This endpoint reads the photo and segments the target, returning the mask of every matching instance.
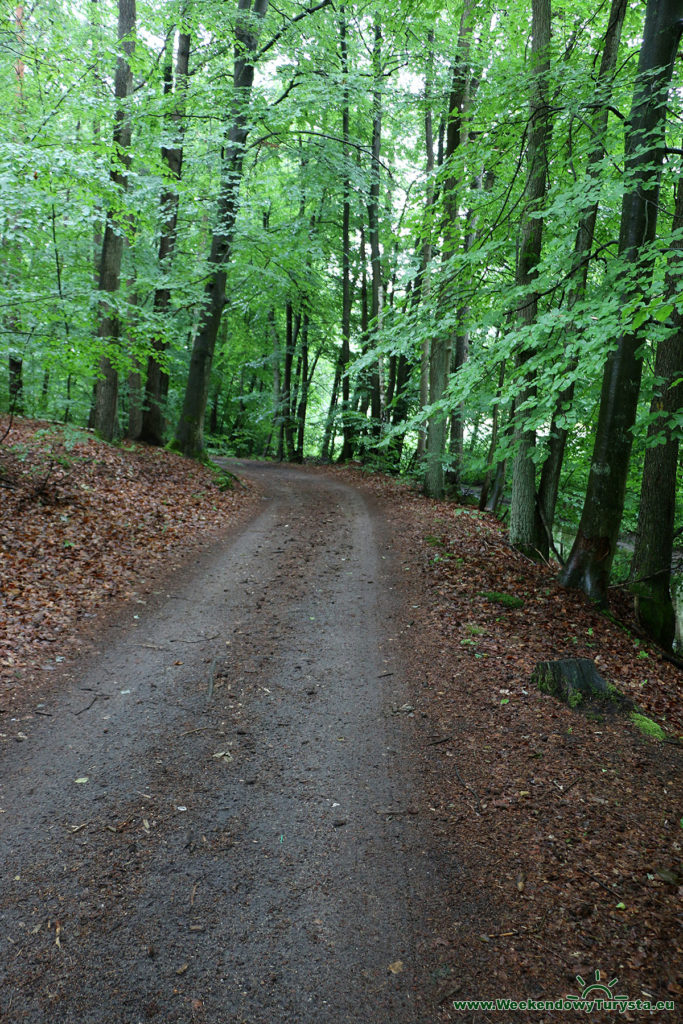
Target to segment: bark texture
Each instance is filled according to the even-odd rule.
[[[676,630],[676,618],[670,590],[676,504],[676,488],[679,451],[679,441],[666,418],[683,407],[683,315],[676,309],[672,317],[674,329],[672,334],[658,345],[655,367],[655,376],[659,382],[653,397],[650,411],[653,418],[648,433],[649,441],[663,432],[663,441],[648,448],[645,456],[635,548],[631,568],[631,584],[637,616],[648,635],[667,650],[671,650]],[[683,241],[679,238],[674,243],[668,276],[668,294],[674,300],[680,292],[683,263]],[[683,227],[683,186],[678,182],[674,226],[679,232]]]
[[[226,267],[232,247],[235,223],[237,215],[245,145],[250,127],[248,117],[260,28],[268,7],[268,0],[239,0],[235,37],[233,81],[233,96],[230,113],[230,123],[225,142],[216,220],[209,257],[209,274],[205,288],[203,308],[199,328],[194,340],[183,404],[174,438],[174,448],[191,457],[201,456],[204,447],[203,430],[213,356],[226,296]]]
[[[644,337],[639,330],[630,330],[619,338],[617,347],[609,356],[604,370],[598,424],[587,489],[578,534],[560,580],[564,586],[583,590],[592,600],[604,605],[622,517],[636,411],[642,372],[642,358],[638,353]],[[644,34],[626,142],[626,190],[622,204],[619,252],[632,269],[630,290],[625,291],[624,302],[647,290],[652,276],[651,242],[655,239],[668,93],[683,26],[683,0],[649,1],[646,10]]]
[[[120,322],[115,303],[108,297],[119,291],[124,242],[124,226],[116,210],[110,209],[107,213],[100,261],[98,286],[102,297],[99,312],[97,334],[103,344],[103,351],[100,358],[94,399],[93,424],[96,432],[106,440],[112,440],[117,429],[118,375],[116,356],[120,333]],[[122,192],[126,190],[129,169],[132,128],[127,99],[130,95],[133,81],[130,61],[135,45],[133,36],[136,22],[136,0],[118,0],[118,28],[119,50],[115,75],[115,89],[116,107],[113,135],[113,154],[110,178],[115,187]]]
[[[469,55],[473,25],[471,0],[465,0],[459,30],[457,57],[453,67],[446,134],[446,162],[450,161],[468,134],[464,119],[467,111],[472,74]],[[447,413],[442,408],[430,414],[427,427],[424,490],[429,497],[440,498],[444,495],[444,461],[447,431]],[[445,393],[450,369],[453,338],[451,329],[431,339],[429,358],[429,405],[441,403]],[[445,179],[444,190],[443,257],[446,264],[457,247],[456,235],[459,216],[457,192],[460,182],[452,165]],[[439,304],[445,308],[458,303],[447,280],[442,286]]]
[[[542,249],[543,221],[539,215],[545,196],[547,184],[550,123],[548,87],[551,16],[550,0],[533,0],[530,95],[530,115],[527,154],[527,179],[525,193],[525,207],[516,270],[516,286],[525,289],[525,297],[517,315],[519,326],[528,327],[536,322],[539,298],[533,286]],[[536,391],[533,375],[524,373],[516,407],[515,437],[517,445],[514,461],[510,518],[510,543],[529,557],[547,556],[547,543],[536,503],[536,487],[535,466],[532,456],[536,441],[535,430],[525,427],[526,404],[534,402]],[[517,362],[521,368],[526,363],[528,353],[520,352]]]
[[[604,139],[608,125],[609,109],[620,41],[628,0],[612,0],[594,98],[595,111],[590,127],[593,145],[588,157],[585,175],[590,194],[599,182],[603,158],[605,153]],[[574,380],[558,396],[551,426],[548,453],[543,465],[539,487],[539,506],[547,529],[552,532],[559,489],[560,478],[569,432],[562,417],[572,403],[574,394]],[[567,303],[571,310],[585,294],[590,256],[592,250],[599,204],[597,199],[589,204],[580,219],[575,240],[569,293]],[[578,364],[578,357],[570,356],[567,369],[572,373]]]
[[[161,148],[161,156],[169,178],[160,198],[161,228],[158,257],[162,283],[155,291],[154,311],[161,319],[170,309],[171,291],[168,280],[176,248],[179,199],[176,183],[180,181],[182,173],[183,149],[186,122],[185,117],[191,38],[188,33],[178,33],[178,40],[174,83],[172,67],[173,52],[168,53],[164,74],[164,96],[174,96],[174,104],[168,113],[165,127],[166,137]],[[152,340],[152,354],[148,358],[140,438],[149,444],[160,445],[164,442],[165,426],[164,405],[168,390],[168,376],[163,366],[163,356],[168,344],[162,330]]]

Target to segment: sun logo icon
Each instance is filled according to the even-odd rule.
[[[600,997],[600,998],[611,999],[614,997],[613,990],[618,982],[618,978],[615,978],[605,985],[602,981],[601,971],[599,969],[594,972],[594,982],[588,985],[581,976],[577,976],[577,980],[581,994],[580,998],[584,999]]]
[[[597,1000],[613,1002],[625,997],[619,997],[614,994],[614,989],[618,982],[618,978],[614,978],[606,984],[603,980],[601,971],[599,969],[594,972],[594,980],[591,982],[587,982],[580,975],[576,978],[580,992],[579,996],[568,996],[567,1000],[574,1003],[583,1004]]]

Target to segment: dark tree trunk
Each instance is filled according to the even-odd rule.
[[[420,255],[420,268],[415,280],[415,285],[410,305],[411,311],[418,308],[423,292],[428,286],[427,274],[433,251],[432,238],[433,232],[432,219],[433,207],[436,200],[436,189],[434,181],[435,160],[432,103],[435,32],[431,30],[428,35],[428,43],[427,68],[425,76],[425,140],[427,189]],[[421,346],[420,359],[420,389],[419,393],[420,409],[424,410],[429,402],[429,366],[431,347],[429,335],[425,332]],[[426,425],[418,428],[417,456],[422,459],[426,453],[427,433]]]
[[[596,111],[590,127],[594,145],[589,155],[585,173],[589,190],[593,191],[592,182],[599,182],[605,150],[605,137],[608,124],[609,106],[627,0],[612,0],[611,7],[594,98]],[[539,505],[547,527],[551,532],[554,522],[561,472],[569,432],[564,423],[564,417],[573,400],[575,386],[573,381],[558,396],[551,426],[548,453],[542,468],[538,494]],[[595,199],[580,218],[574,246],[572,277],[567,304],[570,310],[584,296],[599,204]],[[576,369],[578,361],[574,358],[567,367],[570,373]]]
[[[591,599],[601,604],[606,602],[608,585],[622,517],[636,411],[642,371],[642,358],[638,353],[643,340],[642,332],[634,329],[624,333],[605,364],[598,423],[587,490],[579,530],[567,563],[559,579],[564,586],[583,590]],[[619,251],[623,260],[631,265],[639,293],[647,289],[652,275],[651,242],[655,239],[668,93],[683,25],[683,0],[648,0],[643,40],[627,133],[625,170],[626,188],[622,203]],[[631,296],[628,292],[624,296],[625,305]]]
[[[451,466],[448,473],[448,480],[451,485],[456,486],[460,484],[464,468],[464,443],[465,403],[461,401],[451,414],[450,431],[450,442]],[[469,355],[470,334],[468,324],[470,308],[466,304],[458,307],[457,316],[458,329],[456,333],[451,370],[452,375],[460,373],[466,365]],[[475,211],[469,210],[467,216],[467,226],[464,247],[465,253],[470,252],[475,244],[478,234],[478,217]],[[483,189],[485,174],[481,173],[472,181],[475,194]]]
[[[286,457],[289,461],[294,457],[294,433],[295,429],[292,410],[293,403],[292,386],[292,371],[300,324],[300,314],[294,315],[291,302],[288,302],[286,308],[286,339],[282,390],[280,402],[281,414],[279,430],[278,458],[281,462]]]
[[[67,377],[66,388],[66,399],[63,417],[64,424],[69,423],[71,418],[71,395],[72,375],[70,372]]]
[[[469,53],[473,26],[471,21],[472,5],[471,0],[465,0],[460,23],[457,54],[453,69],[446,130],[446,163],[458,149],[467,133],[463,123],[468,104],[471,75]],[[430,415],[427,427],[424,491],[429,497],[440,498],[444,493],[444,462],[447,428],[447,416],[443,410]],[[445,392],[450,368],[453,339],[451,331],[432,337],[429,360],[429,405],[441,402]],[[447,175],[444,187],[443,259],[447,263],[456,248],[456,234],[459,215],[457,192],[459,182],[452,171]],[[442,286],[439,304],[444,309],[452,305],[455,300],[447,283]]]
[[[550,111],[548,99],[548,76],[550,68],[551,15],[550,0],[532,0],[532,28],[530,117],[527,151],[527,179],[525,191],[525,207],[518,253],[515,284],[525,292],[522,304],[517,313],[518,323],[524,327],[532,326],[537,319],[538,296],[533,286],[542,249],[543,220],[540,215],[546,191],[548,167],[548,148],[550,129]],[[523,421],[528,412],[522,407],[535,399],[536,388],[533,376],[524,374],[516,405],[515,439],[517,446],[514,460],[510,520],[510,543],[529,557],[548,556],[548,543],[537,508],[535,466],[532,456],[536,441],[535,431],[524,426]],[[517,362],[520,367],[524,365],[530,353],[520,352]]]
[[[309,355],[308,344],[309,322],[308,314],[304,313],[302,321],[301,336],[301,391],[297,411],[297,440],[295,456],[295,462],[302,463],[304,458],[304,445],[308,398],[308,393],[310,381],[309,374]]]
[[[21,417],[24,413],[23,368],[23,359],[11,354],[9,356],[9,400],[10,412]]]
[[[331,459],[331,448],[334,444],[333,437],[333,433],[337,407],[339,391],[341,380],[341,358],[339,358],[335,369],[335,373],[328,411],[326,419],[321,450],[321,458],[325,463]]]
[[[382,275],[380,245],[380,220],[379,213],[380,191],[380,165],[382,121],[382,72],[381,55],[382,33],[380,20],[376,18],[374,26],[374,44],[372,60],[373,65],[372,124],[370,195],[368,210],[371,276],[371,300],[370,309],[371,329],[376,335],[381,327],[382,297]],[[372,433],[377,437],[381,432],[383,411],[381,379],[382,372],[381,365],[377,364],[373,370],[371,377],[371,395]]]
[[[124,242],[124,226],[117,211],[111,208],[107,213],[102,248],[98,286],[102,297],[99,313],[97,334],[106,347],[100,358],[98,379],[96,383],[93,422],[96,432],[107,441],[113,439],[117,426],[118,398],[118,373],[115,359],[110,357],[110,351],[118,347],[120,331],[119,317],[111,300],[105,297],[119,291]],[[132,71],[129,63],[135,46],[132,36],[136,22],[136,0],[118,0],[118,35],[120,50],[115,73],[115,97],[117,102],[113,136],[113,153],[110,179],[117,191],[125,191],[127,187],[132,129],[131,117],[127,101],[132,89]]]
[[[44,369],[41,387],[41,397],[40,404],[43,411],[47,409],[49,395],[50,373],[48,369]]]
[[[631,583],[637,616],[649,636],[667,650],[671,649],[675,635],[676,619],[670,588],[676,505],[676,487],[680,440],[665,419],[683,408],[683,315],[675,308],[672,317],[676,330],[669,337],[659,342],[656,355],[655,378],[659,381],[652,399],[650,412],[653,417],[648,433],[649,441],[662,432],[666,441],[648,446],[645,456],[635,548],[631,568]],[[675,301],[680,291],[680,275],[683,268],[683,240],[679,238],[673,242],[667,284],[669,297]],[[679,180],[677,187],[676,203],[673,227],[680,232],[683,228],[683,188]]]
[[[173,33],[171,33],[164,72],[164,96],[168,99],[175,93],[175,102],[172,110],[168,111],[165,126],[166,137],[161,148],[161,156],[168,175],[167,183],[161,194],[160,207],[162,222],[158,256],[160,272],[164,279],[155,292],[153,310],[160,319],[167,314],[170,307],[171,292],[167,279],[173,260],[176,246],[179,199],[176,183],[180,181],[182,173],[183,147],[186,123],[185,115],[191,38],[189,34],[179,33],[174,84],[172,65]],[[159,445],[164,443],[165,424],[164,407],[169,383],[162,357],[168,346],[163,325],[151,340],[153,351],[148,360],[145,387],[145,396],[140,439],[150,444]]]
[[[239,0],[235,37],[233,84],[233,102],[231,108],[231,122],[225,143],[218,202],[217,221],[213,234],[209,260],[210,271],[205,289],[202,316],[193,346],[183,404],[174,439],[174,447],[187,456],[195,457],[203,453],[203,428],[213,356],[225,301],[227,264],[232,247],[234,228],[237,215],[245,145],[249,130],[248,113],[257,52],[259,26],[268,9],[268,0]]]
[[[350,179],[350,119],[349,66],[346,11],[345,5],[340,5],[339,12],[340,52],[342,76],[342,123],[344,176],[342,185],[343,201],[342,224],[342,309],[341,328],[342,340],[339,364],[342,399],[342,419],[343,443],[339,461],[344,462],[352,458],[354,453],[353,432],[350,416],[350,383],[348,373],[350,358],[351,282],[350,233],[351,200],[352,186]]]

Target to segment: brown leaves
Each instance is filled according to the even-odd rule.
[[[19,668],[53,666],[70,653],[68,636],[80,621],[94,618],[115,598],[143,600],[149,589],[148,577],[170,569],[191,549],[231,523],[243,508],[253,503],[254,495],[246,492],[220,492],[209,469],[165,451],[137,446],[119,450],[81,431],[66,440],[60,427],[16,419],[0,455],[0,544],[2,603],[0,614],[0,675],[16,679]]]
[[[679,747],[645,740],[622,718],[594,721],[530,687],[529,677],[536,662],[566,656],[595,659],[600,674],[631,697],[671,733],[683,731],[679,671],[637,635],[626,594],[612,591],[613,606],[632,633],[598,613],[582,596],[557,587],[555,566],[535,565],[510,548],[503,528],[495,519],[452,504],[427,501],[397,482],[334,470],[382,502],[392,525],[392,550],[398,570],[402,621],[400,657],[410,697],[423,715],[421,780],[442,859],[435,870],[444,880],[442,915],[435,923],[458,964],[460,998],[486,997],[493,989],[512,998],[561,996],[581,972],[586,977],[599,968],[619,976],[620,989],[638,998],[644,989],[664,999],[671,990],[671,936],[680,933],[681,824],[679,804],[681,760]],[[518,609],[488,600],[489,591],[524,600]],[[436,984],[437,1020],[454,1019]],[[479,796],[478,808],[462,781]]]

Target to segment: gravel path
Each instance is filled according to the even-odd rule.
[[[387,526],[359,492],[335,480],[286,467],[248,464],[237,468],[263,488],[265,499],[258,517],[155,599],[103,633],[100,652],[78,668],[63,696],[43,708],[4,749],[0,766],[1,959],[0,964],[0,1020],[62,1024],[204,1021],[215,1024],[416,1024],[433,1020],[420,997],[428,986],[420,965],[434,883],[411,774],[410,727],[400,666],[391,658],[397,623]]]

